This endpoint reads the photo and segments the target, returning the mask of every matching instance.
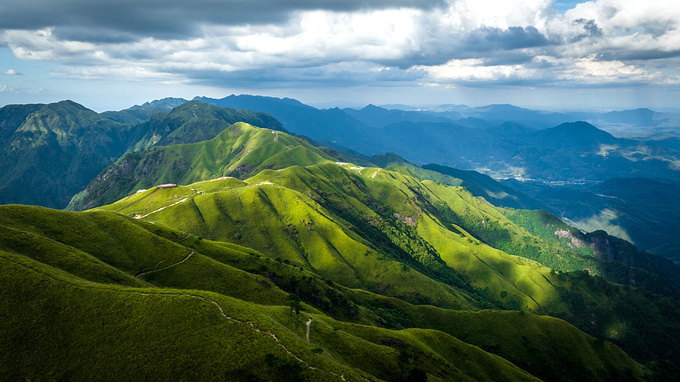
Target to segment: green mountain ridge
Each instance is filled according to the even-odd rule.
[[[535,380],[530,375],[492,353],[498,353],[548,379],[563,379],[565,362],[571,362],[573,375],[588,376],[592,380],[618,377],[625,379],[647,378],[651,375],[614,346],[585,335],[562,321],[528,313],[485,311],[472,313],[418,306],[367,292],[332,285],[329,281],[246,248],[208,240],[107,212],[61,212],[36,207],[2,206],[1,228],[12,227],[20,235],[32,234],[43,237],[52,246],[66,246],[99,260],[99,265],[83,274],[80,260],[71,264],[59,263],[64,255],[27,246],[19,247],[7,241],[0,243],[3,290],[3,328],[0,344],[13,346],[3,353],[0,374],[4,379],[16,377],[83,378],[197,378],[271,380],[352,380],[400,380],[420,373],[430,380]],[[296,293],[318,284],[325,288],[324,299],[350,295],[350,309],[356,317],[343,320],[332,319],[313,305],[302,304],[303,314],[292,313],[286,305],[288,288]],[[382,320],[374,311],[402,311],[426,330],[389,330],[380,328]],[[110,278],[112,268],[122,269],[128,276],[117,281]],[[311,319],[311,343],[306,341],[304,322]],[[47,317],[55,325],[39,326]],[[46,252],[56,254],[51,258],[37,258]],[[379,304],[382,309],[364,307]]]
[[[280,123],[272,117],[263,113],[257,113],[246,110],[241,110],[222,108],[196,101],[190,101],[179,105],[166,114],[158,114],[136,126],[136,132],[132,139],[133,144],[130,151],[143,151],[155,146],[164,146],[183,143],[193,143],[211,139],[236,122],[244,122],[263,127],[285,132],[286,131]]]
[[[196,181],[229,176],[244,177],[266,168],[280,168],[296,164],[303,165],[335,160],[327,154],[305,141],[280,131],[255,127],[245,123],[237,123],[219,133],[214,139],[192,144],[176,145],[155,147],[144,152],[129,153],[98,175],[82,193],[74,198],[68,209],[86,209],[115,201],[131,192],[164,183],[188,184]],[[192,106],[188,103],[181,106]]]
[[[69,199],[104,167],[113,161],[124,152],[126,130],[122,125],[70,101],[64,101],[55,104],[41,105],[37,108],[32,107],[21,110],[11,109],[17,112],[13,123],[9,123],[4,138],[3,152],[4,158],[0,165],[0,200],[5,203],[10,202],[29,204],[41,204],[53,207],[64,207]],[[22,118],[21,124],[16,126]]]
[[[0,108],[0,147],[4,158],[0,165],[0,203],[18,203],[40,205],[56,208],[66,207],[71,198],[86,187],[95,176],[126,152],[147,149],[157,144],[189,143],[212,138],[235,122],[244,121],[283,131],[283,127],[273,117],[260,113],[221,108],[196,102],[178,106],[175,110],[165,113],[157,113],[158,109],[138,109],[116,114],[107,113],[99,114],[71,101],[64,101],[53,104],[39,105],[11,105]],[[142,123],[138,122],[148,116],[149,120]]]
[[[588,332],[622,344],[629,342],[631,352],[642,336],[668,342],[663,352],[674,346],[675,336],[663,340],[657,326],[676,325],[655,313],[645,318],[626,310],[629,303],[644,311],[651,307],[635,301],[630,289],[621,289],[586,274],[557,274],[538,264],[491,248],[479,240],[499,245],[507,251],[541,261],[565,272],[584,269],[628,285],[634,272],[639,283],[677,296],[677,286],[660,276],[641,269],[626,267],[617,262],[603,262],[594,256],[575,253],[565,244],[536,236],[515,225],[491,205],[470,195],[461,188],[454,188],[391,171],[327,162],[302,168],[295,166],[275,171],[266,169],[244,183],[235,180],[209,181],[168,189],[150,190],[130,197],[102,209],[132,215],[206,238],[237,243],[352,288],[360,288],[418,304],[432,304],[455,309],[495,307],[528,309],[565,318]],[[498,235],[515,244],[504,246]],[[646,328],[650,318],[656,323]],[[225,182],[222,190],[218,182]]]

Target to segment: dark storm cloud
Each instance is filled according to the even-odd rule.
[[[254,88],[278,88],[297,87],[314,88],[360,86],[379,83],[383,86],[397,85],[421,79],[427,74],[421,70],[403,70],[396,68],[390,68],[378,71],[358,70],[354,68],[345,68],[334,65],[325,65],[323,66],[297,67],[269,67],[254,69],[240,70],[228,72],[205,70],[196,70],[182,71],[182,74],[196,83],[214,86]]]
[[[471,33],[468,36],[464,44],[469,50],[474,51],[485,52],[495,50],[510,50],[546,46],[552,43],[533,26],[523,27],[516,26],[504,30],[497,28],[481,28]]]
[[[573,42],[577,42],[586,38],[591,38],[602,37],[603,33],[602,29],[596,24],[595,20],[588,20],[582,18],[574,20],[575,23],[582,25],[584,33],[580,34],[576,36],[572,39]]]
[[[597,58],[604,61],[619,60],[654,60],[680,57],[680,50],[665,51],[659,50],[630,50],[626,51],[618,51],[602,52],[597,54]]]
[[[532,26],[525,27],[511,27],[506,29],[483,27],[463,35],[453,35],[443,38],[423,42],[418,51],[407,55],[397,60],[381,60],[380,63],[390,66],[394,66],[404,69],[417,65],[441,65],[453,59],[483,58],[488,65],[506,64],[507,65],[523,63],[531,61],[535,54],[524,51],[529,48],[541,48],[560,43],[549,39]]]
[[[87,28],[71,26],[62,26],[54,28],[53,36],[59,40],[72,41],[85,41],[99,44],[120,43],[127,43],[136,41],[139,37],[131,33],[117,30],[97,28]]]
[[[13,29],[28,30],[53,27],[61,34],[77,41],[101,42],[110,39],[127,41],[134,36],[143,37],[153,37],[162,39],[183,38],[198,34],[202,25],[234,25],[280,23],[288,19],[293,12],[308,10],[350,11],[406,7],[411,8],[431,9],[441,5],[442,0],[347,0],[343,1],[331,0],[229,0],[225,1],[203,0],[150,0],[146,1],[132,0],[113,1],[109,0],[25,0],[23,1],[5,1],[0,4],[0,29]],[[94,28],[96,33],[84,32],[85,28]]]

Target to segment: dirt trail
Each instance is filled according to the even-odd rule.
[[[178,204],[185,202],[190,197],[186,197],[176,202],[159,208],[160,209],[155,210],[143,215],[139,215],[135,216],[136,219],[140,219],[148,216],[155,213],[160,211],[166,208],[171,207]]]
[[[149,295],[164,296],[180,296],[194,298],[211,303],[216,306],[220,313],[225,319],[245,325],[249,327],[256,332],[266,334],[272,337],[279,346],[292,357],[311,370],[319,370],[325,373],[330,374],[341,379],[341,380],[346,381],[344,374],[340,375],[336,373],[323,370],[313,366],[290,351],[273,332],[261,330],[254,325],[252,321],[242,321],[227,315],[221,305],[217,302],[209,298],[197,295],[182,293],[157,293],[153,292],[149,293],[142,292],[140,295],[145,296]],[[102,289],[117,289],[112,287],[86,286],[77,284],[56,278],[43,272],[38,271],[32,267],[5,257],[0,257],[0,260],[5,260],[40,274],[53,280],[79,288]],[[158,271],[177,265],[187,260],[195,252],[191,251],[191,253],[182,261],[168,267],[148,272],[147,273]],[[308,328],[312,321],[311,317],[307,322]],[[126,292],[136,293],[137,292],[127,291]]]
[[[158,188],[155,188],[152,192],[137,200],[136,200],[121,208],[114,212],[119,212],[130,207],[131,206],[145,199],[150,196],[158,190]],[[132,196],[135,194],[131,195]]]
[[[177,263],[161,268],[148,271],[137,274],[136,277],[138,278],[144,275],[164,270],[178,265],[186,261],[195,253],[194,251],[190,251],[190,253],[182,260]]]
[[[220,313],[225,319],[249,326],[253,331],[271,336],[280,347],[293,358],[311,370],[319,370],[338,377],[344,381],[346,381],[344,375],[339,375],[335,373],[326,371],[313,366],[290,351],[280,340],[276,335],[276,334],[270,331],[261,330],[254,325],[252,321],[242,321],[227,315],[221,305],[217,302],[206,297],[189,294],[158,293],[157,293],[153,293],[154,295],[173,296],[182,296],[195,298],[211,303],[216,306]],[[307,322],[307,338],[309,341],[309,327],[312,321],[311,317]],[[146,293],[142,293],[142,295],[150,295]]]

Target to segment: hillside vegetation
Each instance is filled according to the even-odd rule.
[[[401,380],[427,376],[429,380],[537,380],[535,376],[554,380],[586,375],[593,380],[617,377],[634,380],[648,378],[651,374],[614,345],[591,338],[563,321],[526,313],[490,311],[469,312],[416,305],[373,293],[345,287],[308,271],[241,246],[209,240],[108,212],[62,212],[36,207],[10,206],[2,208],[3,241],[0,246],[3,327],[0,333],[2,379],[121,379],[328,380]],[[385,317],[399,315],[411,330],[393,330]],[[290,295],[304,299],[295,313]],[[572,374],[563,375],[564,362],[570,362]],[[306,324],[311,318],[309,343],[306,337]]]
[[[305,165],[334,160],[327,154],[306,141],[279,131],[255,127],[246,123],[238,122],[222,131],[212,139],[192,144],[187,144],[155,147],[144,152],[135,152],[127,154],[96,177],[81,194],[74,197],[69,209],[86,209],[113,202],[134,191],[165,183],[186,184],[202,180],[230,176],[242,178],[268,168],[281,168],[297,164]],[[187,103],[180,107],[189,107],[192,103]]]
[[[417,305],[427,304],[449,309],[519,309],[563,318],[589,333],[616,343],[647,361],[672,355],[678,340],[675,336],[664,338],[663,334],[678,329],[678,322],[665,315],[677,310],[677,283],[655,272],[600,259],[592,252],[578,252],[559,240],[537,236],[512,222],[499,210],[462,189],[415,178],[407,173],[328,162],[304,167],[295,166],[275,171],[266,170],[245,181],[219,180],[136,194],[102,209],[132,215],[202,237],[233,243],[252,248],[274,260],[308,271],[348,288],[361,289]],[[382,312],[386,324],[396,327],[410,327],[415,324],[398,310]],[[670,297],[655,297],[642,291],[609,283],[605,279],[625,284],[638,283]],[[583,274],[582,268],[606,279]],[[643,344],[653,339],[655,350]]]
[[[45,105],[11,105],[0,108],[0,151],[4,155],[0,165],[0,204],[19,203],[64,208],[75,194],[83,190],[92,179],[126,152],[145,150],[156,145],[176,143],[189,143],[212,138],[235,122],[243,121],[278,130],[285,130],[272,116],[261,113],[222,108],[198,102],[189,102],[171,111],[157,108],[130,110],[116,114],[99,114],[69,100]],[[147,122],[139,123],[141,119],[150,118]]]

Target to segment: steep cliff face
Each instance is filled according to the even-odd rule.
[[[95,207],[101,203],[110,203],[118,199],[106,196],[107,193],[124,193],[133,188],[143,179],[150,174],[155,165],[163,161],[164,156],[164,152],[160,151],[155,151],[146,156],[139,153],[131,153],[125,156],[115,164],[110,166],[92,180],[85,190],[80,193],[69,205],[66,209],[73,210],[85,210]]]

